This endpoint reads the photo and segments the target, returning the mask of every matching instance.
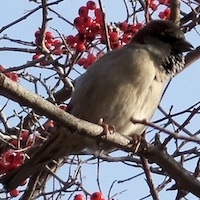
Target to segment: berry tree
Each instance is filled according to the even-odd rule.
[[[66,126],[72,126],[72,122],[67,119],[61,119],[62,112],[67,110],[67,105],[73,91],[74,80],[83,73],[97,60],[108,51],[112,51],[128,44],[137,31],[149,21],[154,19],[171,20],[179,25],[194,46],[194,50],[186,55],[186,70],[168,84],[157,112],[152,122],[137,121],[133,123],[145,123],[148,127],[144,136],[148,146],[140,149],[136,155],[126,146],[130,142],[127,138],[123,140],[115,134],[114,139],[107,137],[118,147],[120,143],[120,149],[108,155],[89,151],[80,152],[80,155],[73,155],[53,161],[43,172],[43,176],[39,179],[26,180],[17,188],[8,192],[1,186],[0,199],[66,199],[83,200],[88,199],[95,200],[132,198],[133,199],[167,199],[169,195],[171,199],[200,199],[199,164],[199,128],[200,97],[198,92],[199,80],[199,72],[193,63],[200,58],[199,36],[200,10],[200,0],[189,1],[185,0],[157,0],[107,1],[99,0],[87,1],[45,0],[31,0],[27,3],[21,0],[23,11],[29,9],[23,14],[7,23],[2,16],[0,26],[0,56],[2,60],[0,64],[0,171],[1,178],[23,164],[26,159],[39,148],[50,136],[55,127],[62,123]],[[89,135],[95,140],[100,133],[96,125],[92,125],[79,137],[85,137]],[[91,129],[98,131],[92,135]],[[19,34],[14,30],[19,27]]]

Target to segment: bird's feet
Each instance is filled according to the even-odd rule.
[[[97,124],[101,126],[102,126],[103,129],[102,136],[106,136],[108,134],[112,134],[116,132],[115,126],[113,125],[109,125],[103,122],[103,118],[101,118]]]

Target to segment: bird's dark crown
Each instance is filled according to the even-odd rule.
[[[148,44],[152,45],[160,49],[156,52],[159,52],[157,56],[158,56],[157,62],[162,62],[158,65],[160,66],[162,70],[164,70],[167,75],[172,76],[173,76],[184,68],[185,61],[182,52],[185,52],[191,50],[192,46],[190,43],[185,40],[184,34],[178,26],[172,22],[167,20],[153,20],[144,27],[139,30],[133,38],[131,42],[131,43]],[[156,41],[160,43],[156,45]]]
[[[139,30],[134,37],[133,36],[132,42],[136,42],[141,44],[145,44],[145,38],[146,36],[151,37],[153,37],[165,43],[171,44],[176,48],[177,46],[177,50],[180,50],[180,52],[188,51],[191,49],[192,45],[188,42],[185,39],[184,34],[178,26],[172,22],[168,20],[153,20],[144,27]]]

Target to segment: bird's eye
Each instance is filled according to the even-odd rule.
[[[159,37],[159,39],[166,43],[173,43],[177,41],[178,40],[180,40],[184,38],[184,33],[183,35],[182,31],[179,30],[179,32],[176,28],[175,30],[173,29],[174,30],[170,29],[166,29],[165,31],[161,32],[160,33],[158,37]]]

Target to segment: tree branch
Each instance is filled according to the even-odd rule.
[[[162,145],[151,145],[150,147],[149,145],[148,151],[145,151],[145,156],[152,162],[154,162],[160,166],[169,176],[175,180],[178,187],[178,188],[183,189],[186,191],[189,191],[195,195],[199,197],[200,197],[200,182],[192,175],[186,170],[185,170],[181,164],[176,161],[175,160],[172,156],[169,155]]]
[[[107,142],[120,148],[128,152],[132,152],[133,150],[132,145],[130,140],[117,133],[113,134],[108,134],[107,137],[100,137],[103,130],[102,127],[77,118],[65,112],[56,106],[41,97],[19,85],[18,83],[14,82],[5,76],[4,74],[0,73],[0,93],[9,98],[17,102],[21,105],[30,107],[49,118],[54,120],[63,126],[70,128],[70,130],[75,131],[76,129],[76,133],[89,137],[98,139],[97,138],[103,142]],[[145,148],[144,152],[145,156],[153,162],[157,163],[166,173],[176,181],[177,185],[181,188],[191,192],[200,198],[200,182],[192,175],[186,170],[172,157],[164,150],[162,150],[156,145],[154,146],[152,145],[147,148]]]

